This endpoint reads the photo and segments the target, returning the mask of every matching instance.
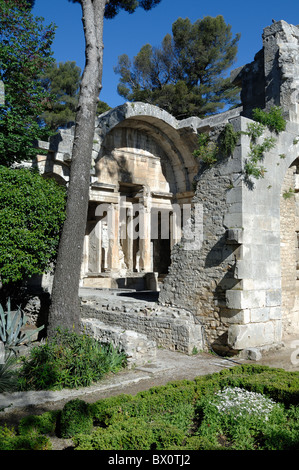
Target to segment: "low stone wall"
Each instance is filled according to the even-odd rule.
[[[115,305],[111,305],[101,306],[91,301],[82,304],[81,309],[81,317],[83,322],[96,319],[104,324],[105,328],[113,330],[116,326],[122,331],[129,332],[136,332],[145,336],[151,341],[155,341],[158,346],[171,350],[176,350],[190,355],[195,349],[199,351],[204,349],[201,324],[197,323],[192,314],[182,309],[161,308],[157,306],[153,308],[134,306],[134,310],[127,306]]]
[[[140,366],[155,360],[156,356],[156,342],[148,339],[147,336],[134,331],[128,330],[115,326],[108,326],[99,320],[97,319],[83,319],[81,323],[82,331],[83,331],[102,343],[111,344],[126,354],[128,368],[131,368],[135,366]]]

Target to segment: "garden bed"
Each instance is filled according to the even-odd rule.
[[[223,450],[299,450],[298,402],[299,398],[299,372],[289,372],[264,366],[246,364],[189,380],[179,381],[138,393],[134,396],[124,394],[99,400],[89,404],[79,399],[69,401],[62,410],[50,411],[38,416],[29,416],[20,421],[16,428],[2,427],[0,433],[0,448],[4,450],[35,449],[34,450],[57,448],[57,441],[64,442],[76,450]]]

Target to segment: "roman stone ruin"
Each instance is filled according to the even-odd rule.
[[[205,119],[194,117],[180,121],[157,107],[142,103],[126,103],[100,116],[96,121],[90,183],[90,201],[82,263],[81,288],[97,289],[102,296],[82,298],[82,320],[97,337],[110,326],[112,331],[135,331],[140,341],[155,341],[157,345],[189,353],[212,346],[217,351],[238,353],[254,348],[261,350],[280,346],[286,334],[299,332],[299,28],[280,20],[265,28],[262,36],[263,46],[252,62],[232,73],[233,82],[242,88],[240,107]],[[274,106],[280,106],[287,122],[285,131],[277,133],[266,129],[258,139],[260,143],[272,136],[276,144],[264,154],[261,162],[262,178],[249,177],[246,168],[252,148],[248,130],[254,107],[268,111]],[[59,136],[48,144],[40,143],[48,149],[48,155],[38,157],[38,166],[44,174],[68,185],[73,133],[71,128],[60,132]],[[219,155],[214,165],[205,165],[193,153],[198,147],[198,134],[206,132],[216,144],[227,124],[231,124],[235,131],[241,131],[234,151],[229,155]],[[157,301],[150,303],[126,302],[116,292],[131,292],[157,292]]]

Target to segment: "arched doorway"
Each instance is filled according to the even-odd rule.
[[[171,116],[155,107],[147,107],[148,114],[140,114],[137,106],[136,114],[120,118],[104,133],[105,126],[101,123],[95,133],[95,139],[101,142],[93,162],[95,175],[91,186],[89,211],[82,269],[83,287],[126,287],[156,290],[167,274],[171,256],[171,247],[180,240],[181,222],[180,213],[186,204],[190,205],[194,194],[192,190],[192,181],[197,171],[197,163],[175,127]],[[105,247],[103,230],[108,228],[108,232]],[[98,260],[103,258],[103,252],[106,257],[105,265]],[[104,118],[106,122],[109,117],[109,113]]]

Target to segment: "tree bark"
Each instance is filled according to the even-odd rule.
[[[62,231],[53,283],[47,330],[48,337],[53,336],[58,327],[79,332],[80,318],[80,303],[78,294],[80,278],[82,256],[88,208],[91,160],[94,135],[97,102],[102,85],[103,49],[103,25],[105,6],[110,0],[81,0],[82,18],[86,45],[85,50],[86,61],[81,84],[75,128],[70,178],[66,211],[66,219]]]

